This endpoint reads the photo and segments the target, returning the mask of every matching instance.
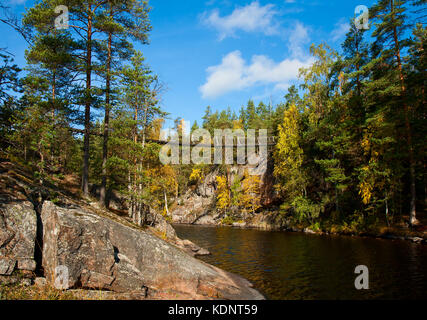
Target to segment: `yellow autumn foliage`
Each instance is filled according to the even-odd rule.
[[[293,198],[301,195],[305,185],[305,181],[302,169],[303,157],[303,151],[299,144],[300,142],[298,123],[299,116],[298,111],[295,105],[291,105],[285,112],[282,124],[278,126],[279,135],[274,155],[275,164],[274,173],[277,183],[275,187],[280,192],[290,198]]]
[[[217,176],[216,180],[218,185],[217,190],[217,205],[216,203],[217,208],[224,211],[230,207],[231,201],[230,193],[227,180],[227,177],[223,176]]]
[[[204,175],[201,169],[199,168],[193,168],[192,173],[190,175],[189,179],[191,183],[196,183],[203,182],[204,178]]]
[[[261,207],[260,200],[260,185],[261,181],[259,176],[251,175],[250,176],[246,170],[245,174],[244,179],[242,183],[242,193],[239,199],[239,205],[246,210],[253,213]]]

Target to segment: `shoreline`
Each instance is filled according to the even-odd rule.
[[[251,225],[246,225],[238,224],[240,225],[214,224],[198,224],[184,223],[174,222],[171,223],[172,227],[176,226],[183,226],[206,227],[217,228],[221,227],[227,228],[247,230],[256,230],[268,232],[300,233],[309,235],[330,236],[357,237],[362,238],[366,238],[388,240],[392,240],[409,241],[416,244],[420,244],[427,245],[427,234],[423,237],[412,236],[406,235],[408,236],[399,235],[391,233],[381,234],[371,234],[366,232],[358,234],[353,233],[337,232],[331,232],[315,231],[308,228],[301,229],[294,227],[289,228],[279,227],[266,227]]]

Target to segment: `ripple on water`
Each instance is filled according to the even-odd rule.
[[[394,241],[352,237],[305,235],[298,233],[272,232],[217,227],[185,226],[175,226],[179,238],[188,239],[209,250],[213,255],[201,258],[206,262],[247,278],[269,299],[402,299],[427,298],[427,246],[401,241]],[[354,270],[357,265],[368,265],[370,272],[370,291],[359,291],[354,288],[355,275]]]

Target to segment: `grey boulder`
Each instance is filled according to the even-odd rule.
[[[92,214],[82,209],[69,209],[59,207],[50,202],[45,202],[42,211],[42,218],[44,235],[43,262],[47,282],[54,285],[66,281],[65,288],[103,289],[118,292],[172,292],[189,299],[263,299],[262,295],[255,290],[247,280],[214,267],[194,258],[175,246],[145,231],[132,228],[103,217]]]
[[[0,197],[0,275],[10,275],[15,268],[22,270],[34,271],[37,267],[34,258],[37,228],[37,216],[32,203],[24,200],[17,200],[11,201],[6,197]]]

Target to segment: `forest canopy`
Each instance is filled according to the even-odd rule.
[[[315,61],[311,66],[300,70],[300,86],[291,86],[278,104],[249,101],[236,113],[230,108],[218,112],[208,107],[199,125],[213,134],[215,129],[267,129],[269,135],[275,137],[276,144],[270,155],[277,209],[283,214],[314,225],[325,218],[348,223],[368,223],[382,218],[388,225],[406,218],[411,226],[417,224],[417,214],[425,212],[427,203],[426,96],[426,53],[425,0],[379,0],[371,9],[371,30],[357,29],[354,19],[339,52],[325,43],[311,46],[310,53]],[[150,7],[147,1],[129,0],[42,0],[27,10],[21,22],[7,13],[8,7],[2,6],[2,28],[13,28],[23,35],[29,44],[25,52],[26,64],[22,70],[13,61],[13,55],[5,47],[0,50],[0,110],[1,156],[33,168],[34,178],[42,185],[67,175],[79,177],[82,196],[89,197],[91,186],[99,185],[99,203],[106,206],[108,189],[119,191],[129,199],[131,217],[138,223],[142,223],[141,211],[150,206],[169,215],[169,206],[193,186],[202,183],[205,176],[214,169],[212,165],[163,165],[159,159],[161,144],[156,143],[168,114],[160,103],[165,87],[158,75],[146,62],[143,52],[134,49],[136,44],[148,45],[152,26],[149,18]],[[217,209],[226,214],[233,206],[254,216],[264,210],[259,187],[262,179],[245,174],[242,181],[230,181],[227,170],[222,168],[217,179]],[[55,29],[56,8],[59,4],[68,6],[70,14],[69,29]],[[181,118],[175,120],[175,129],[183,134]],[[200,128],[196,121],[190,131]]]

